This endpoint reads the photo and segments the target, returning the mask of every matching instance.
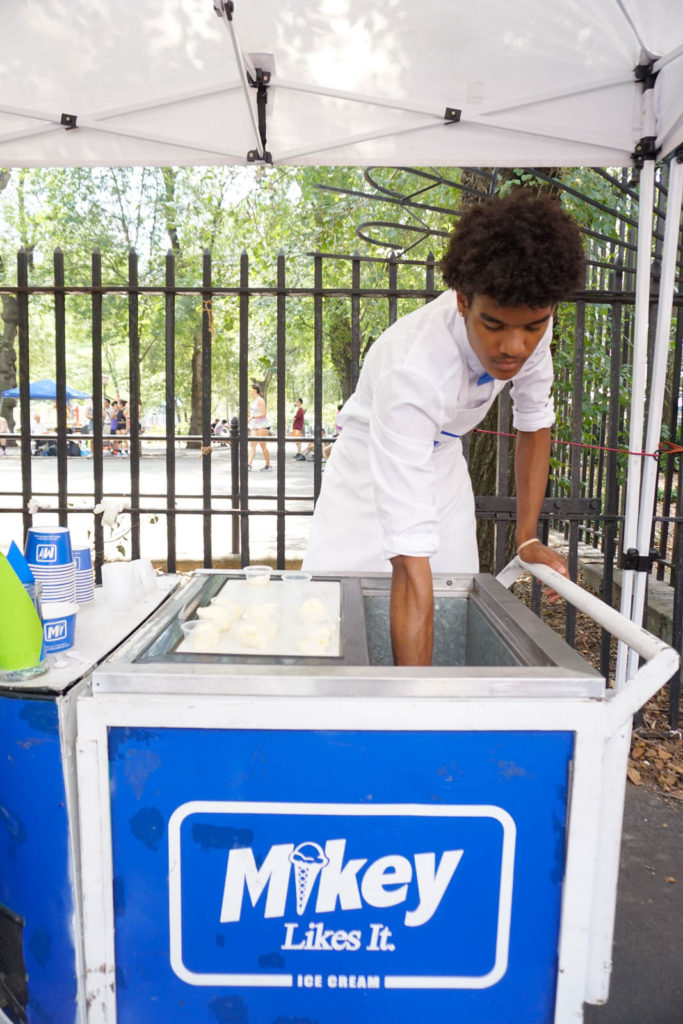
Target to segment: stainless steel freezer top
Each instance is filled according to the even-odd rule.
[[[203,570],[194,573],[145,625],[93,674],[93,688],[100,691],[209,694],[296,695],[478,696],[592,698],[604,696],[604,679],[490,575],[438,575],[434,576],[435,638],[432,667],[396,668],[392,662],[389,632],[389,605],[391,578],[389,574],[315,576],[307,597],[328,604],[327,620],[334,628],[320,655],[321,645],[301,643],[321,622],[302,622],[296,608],[282,605],[283,588],[277,572],[268,587],[246,589],[244,573]],[[274,643],[271,636],[258,650],[244,645],[245,629],[231,637],[234,623],[216,643],[189,643],[182,625],[201,618],[219,594],[241,597],[251,606],[270,605],[264,620],[278,623],[282,636]],[[238,623],[249,622],[242,605]]]

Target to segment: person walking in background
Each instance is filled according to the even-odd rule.
[[[111,440],[110,449],[115,457],[121,455],[120,444],[116,439],[119,423],[118,424],[119,400],[115,399],[111,404],[110,415],[110,436]]]
[[[116,434],[122,436],[127,433],[128,417],[126,407],[127,403],[121,399],[117,402],[116,415]],[[127,444],[123,441],[116,442],[119,447],[117,453],[119,456],[128,454],[127,449]]]
[[[299,397],[296,401],[296,409],[292,429],[292,435],[299,438],[303,437],[305,411],[303,407],[303,399]],[[301,451],[302,446],[301,441],[297,441],[297,450],[294,456],[295,460],[305,461],[305,457]]]
[[[3,435],[10,433],[7,421],[4,417],[0,417],[0,457],[7,456],[6,445],[6,440]]]
[[[252,384],[251,391],[250,419],[248,423],[249,431],[258,436],[265,436],[269,434],[270,426],[267,414],[266,404],[259,384]],[[248,469],[251,470],[257,445],[260,445],[265,460],[265,464],[260,471],[268,471],[272,470],[268,449],[264,441],[253,441],[249,443]]]

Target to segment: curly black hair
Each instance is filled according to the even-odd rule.
[[[574,220],[562,208],[558,200],[518,188],[501,198],[493,198],[474,205],[463,214],[456,226],[440,267],[445,283],[470,299],[476,294],[486,295],[505,307],[524,305],[534,309],[543,308],[570,297],[584,283],[585,261],[580,231]]]

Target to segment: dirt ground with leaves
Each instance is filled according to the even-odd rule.
[[[669,698],[668,687],[664,687],[644,708],[635,721],[627,773],[631,784],[656,790],[671,799],[683,802],[683,743],[680,719],[677,730],[672,730],[669,723]],[[593,667],[600,671],[601,644],[601,629],[587,616],[577,612],[576,623],[576,649]],[[541,619],[561,636],[565,636],[566,606],[564,600],[552,605],[542,593],[541,600]],[[532,578],[525,574],[515,583],[513,591],[525,604],[531,605]],[[616,656],[616,641],[611,642],[610,678],[613,679]]]

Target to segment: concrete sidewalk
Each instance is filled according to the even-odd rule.
[[[681,958],[681,924],[683,917],[683,806],[652,791],[627,783],[610,995],[606,1006],[586,1006],[584,1024],[681,1024],[683,1020],[683,970]]]

